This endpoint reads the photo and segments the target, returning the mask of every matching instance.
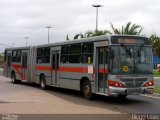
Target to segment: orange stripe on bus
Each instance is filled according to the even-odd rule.
[[[25,78],[25,74],[24,76],[22,72],[20,72],[20,69],[24,68],[22,69],[28,69],[27,65],[26,67],[21,66],[23,65],[12,64],[12,66],[16,71],[19,75],[22,80],[23,80],[27,79]]]
[[[12,64],[13,67],[20,69],[20,68],[27,69],[29,68],[27,66],[23,67],[22,65]]]
[[[61,68],[57,69],[57,71],[64,72],[74,72],[87,73],[88,71],[88,69],[86,68],[78,68],[64,67],[59,67]],[[49,71],[53,70],[52,67],[48,66],[36,66],[36,70],[42,71],[40,70],[45,71]]]
[[[100,68],[99,71],[99,73],[108,73],[109,72],[108,69]]]
[[[59,71],[64,72],[74,72],[87,73],[88,72],[88,68],[77,68],[65,67],[61,67],[60,66]]]
[[[23,76],[23,74],[18,70],[23,67],[20,65],[18,65],[12,64],[13,67],[19,75],[21,79],[25,78]]]
[[[41,71],[39,70],[46,71],[51,71],[52,69],[52,67],[48,66],[36,66],[36,70],[37,70]]]
[[[58,67],[60,68],[56,70],[62,72],[75,72],[84,73],[88,73],[88,68],[81,68],[75,67],[77,68],[73,67]],[[41,71],[41,70],[44,71],[49,71],[53,70],[52,67],[48,66],[36,66],[36,70]],[[99,73],[108,73],[109,72],[108,69],[99,69]]]

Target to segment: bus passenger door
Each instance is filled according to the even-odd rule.
[[[28,70],[27,72],[28,68],[27,59],[27,52],[22,52],[22,78],[23,80],[27,80],[28,76],[27,75]]]
[[[58,79],[58,75],[59,63],[59,51],[52,51],[52,84],[57,85],[58,85],[58,81],[57,83]]]
[[[97,47],[96,57],[97,55],[96,61],[97,59],[97,66],[96,64],[97,68],[97,72],[96,70],[97,76],[96,74],[97,78],[97,82],[96,80],[97,86],[97,91],[101,93],[108,93],[107,90],[107,83],[108,67],[107,62],[108,50],[107,52],[108,48],[109,47],[99,47],[98,49]]]

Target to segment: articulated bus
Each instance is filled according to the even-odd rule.
[[[106,36],[92,37],[83,39],[49,44],[34,46],[27,47],[7,48],[5,50],[5,56],[6,66],[4,71],[5,77],[10,77],[13,83],[16,83],[20,81],[27,81],[25,82],[40,84],[42,89],[46,89],[46,86],[51,86],[77,90],[82,92],[85,98],[90,99],[92,98],[93,94],[97,94],[109,96],[114,96],[125,97],[131,94],[139,94],[152,93],[153,91],[154,85],[152,73],[152,51],[151,44],[149,39],[145,37],[124,35],[104,35]]]

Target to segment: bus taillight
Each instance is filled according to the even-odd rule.
[[[153,86],[154,84],[154,82],[152,81],[150,81],[146,83],[142,86],[144,87]]]
[[[108,80],[108,86],[119,87],[123,87],[124,89],[125,85],[121,83],[116,81]]]

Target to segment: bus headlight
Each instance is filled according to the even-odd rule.
[[[150,81],[144,84],[143,87],[153,86],[154,84],[153,80],[151,81]]]
[[[108,80],[108,86],[119,87],[120,87],[124,88],[125,86],[125,85],[121,83],[116,81]]]

